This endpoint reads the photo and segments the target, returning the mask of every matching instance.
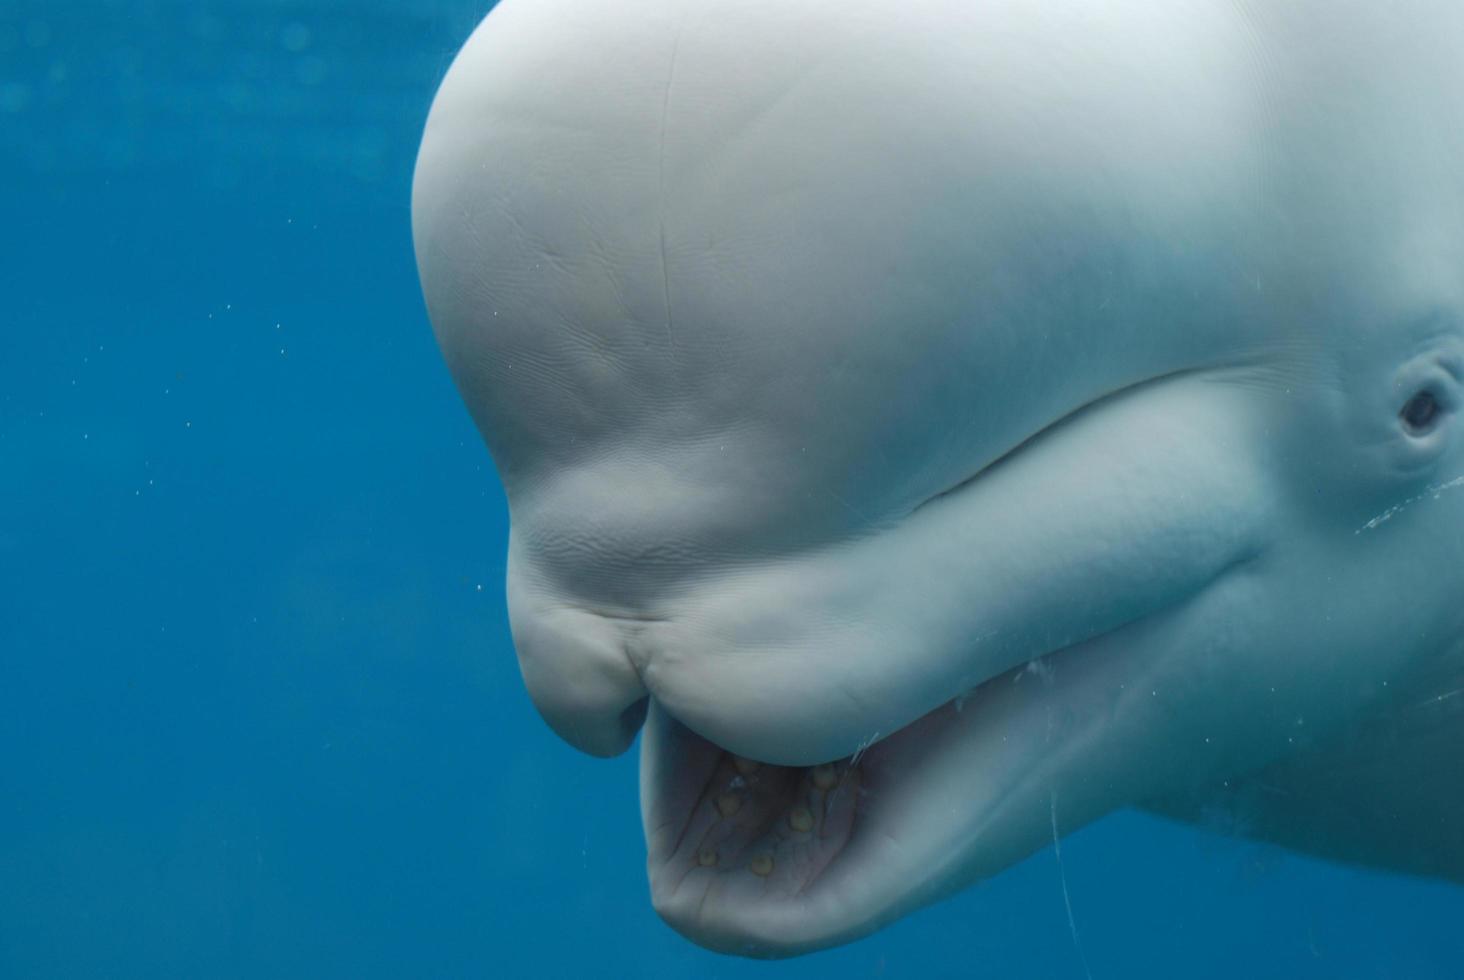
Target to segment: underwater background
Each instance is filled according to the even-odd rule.
[[[455,51],[490,6],[485,0],[0,0],[0,978],[583,977],[1423,978],[1464,976],[1464,888],[1363,872],[1125,812],[1078,832],[996,879],[849,947],[785,963],[742,962],[700,951],[659,923],[648,903],[632,753],[608,763],[576,755],[538,720],[519,682],[503,605],[506,510],[491,464],[440,362],[418,291],[409,231],[409,179],[425,111]]]

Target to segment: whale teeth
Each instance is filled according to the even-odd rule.
[[[774,866],[773,858],[771,854],[763,853],[753,857],[749,863],[749,869],[756,875],[760,877],[766,877],[771,874]]]
[[[805,807],[797,807],[789,814],[788,821],[791,828],[796,832],[805,833],[812,829],[814,821],[811,811]]]
[[[697,856],[697,862],[700,867],[711,867],[716,865],[719,859],[718,851],[714,848],[706,847],[698,851]]]
[[[814,784],[818,789],[827,791],[833,788],[837,783],[837,776],[833,767],[828,764],[822,764],[812,768],[812,777]]]
[[[746,776],[750,775],[758,770],[760,766],[758,762],[739,756],[732,756],[733,764],[736,769],[741,775]]]
[[[718,795],[715,805],[722,817],[727,818],[733,817],[740,811],[742,804],[741,796],[731,792]]]

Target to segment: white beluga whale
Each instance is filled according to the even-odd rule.
[[[791,955],[848,941],[1002,869],[1105,813],[1136,805],[1188,820],[1225,812],[1243,832],[1343,861],[1464,881],[1464,787],[1456,762],[1464,734],[1464,6],[1453,1],[1355,2],[834,0],[503,0],[476,30],[445,78],[426,127],[413,189],[413,228],[423,289],[441,350],[498,468],[511,507],[507,605],[524,681],[543,718],[574,747],[611,756],[641,737],[641,791],[652,901],[671,926],[709,948],[755,956]]]

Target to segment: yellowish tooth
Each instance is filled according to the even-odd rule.
[[[722,793],[716,800],[715,806],[723,818],[730,818],[734,816],[740,811],[742,804],[742,798],[734,793]]]
[[[838,780],[834,768],[826,763],[814,767],[812,771],[812,777],[814,784],[818,789],[828,791],[836,785]]]
[[[744,776],[750,775],[758,770],[760,766],[758,762],[735,755],[732,757],[734,766],[739,773]]]
[[[716,865],[719,859],[718,851],[714,848],[709,847],[700,849],[697,855],[697,862],[700,867],[711,867]]]
[[[770,875],[774,866],[773,856],[765,853],[754,856],[749,863],[749,869],[756,875],[763,877]]]
[[[812,829],[814,821],[811,811],[805,807],[797,807],[790,812],[788,820],[790,826],[795,832],[806,833]]]

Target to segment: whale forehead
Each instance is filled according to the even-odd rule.
[[[613,456],[648,472],[676,446],[728,480],[717,459],[760,460],[762,473],[825,480],[837,473],[875,511],[942,488],[1046,419],[1102,391],[1210,357],[1235,338],[1220,314],[1222,296],[1194,304],[1225,230],[1211,219],[1213,199],[1248,193],[1233,171],[1245,100],[1223,80],[1241,74],[1227,48],[1192,26],[1196,44],[1180,58],[1115,30],[1116,49],[1091,44],[1061,50],[1043,42],[1043,24],[924,3],[944,16],[911,16],[858,3],[831,19],[827,3],[687,5],[636,3],[612,12],[576,10],[573,30],[558,21],[555,0],[517,7],[509,0],[487,20],[442,88],[419,165],[415,207],[424,281],[441,343],[513,493],[551,471]],[[1190,93],[1156,108],[1151,93],[1156,72]],[[1173,248],[1173,228],[1183,226],[1186,248]],[[796,486],[778,485],[778,497],[797,500]],[[892,479],[881,501],[868,495]]]
[[[1297,185],[1274,177],[1276,100],[1257,91],[1256,46],[1229,5],[1195,1],[1159,12],[1120,5],[1072,30],[1025,4],[968,5],[926,0],[907,6],[816,3],[666,4],[640,0],[608,10],[506,0],[472,39],[439,93],[419,164],[413,210],[423,280],[442,348],[504,476],[519,533],[589,521],[609,535],[696,538],[713,554],[719,540],[829,536],[901,511],[960,480],[1052,419],[1104,393],[1163,373],[1248,355],[1313,326],[1293,297],[1321,294],[1359,258],[1289,240],[1273,193]],[[1293,298],[1284,310],[1256,285],[1276,272],[1278,254]]]

